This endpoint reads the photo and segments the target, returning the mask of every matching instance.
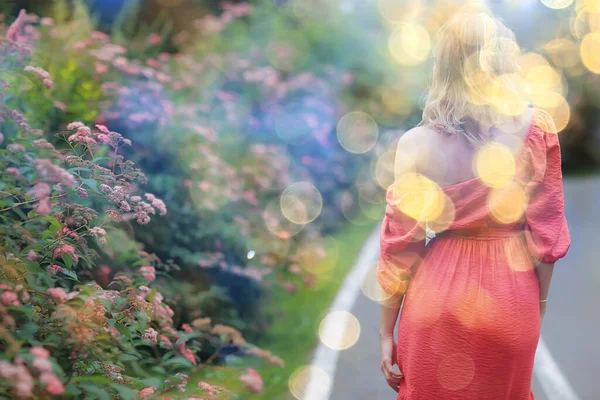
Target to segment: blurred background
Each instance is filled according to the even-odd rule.
[[[546,324],[548,346],[580,399],[600,399],[600,388],[590,373],[600,367],[596,339],[600,332],[595,305],[599,305],[594,250],[598,218],[600,141],[600,0],[496,0],[484,1],[388,0],[271,0],[243,2],[198,0],[0,0],[4,32],[24,8],[31,19],[17,38],[33,48],[29,64],[45,69],[53,79],[53,88],[42,93],[31,83],[13,84],[13,72],[5,67],[0,78],[12,85],[3,101],[25,114],[30,124],[51,135],[74,121],[104,125],[134,142],[125,154],[148,176],[147,190],[167,204],[168,214],[142,226],[127,222],[116,223],[94,261],[74,268],[82,281],[95,281],[106,290],[117,277],[134,271],[130,254],[142,251],[157,256],[156,279],[149,286],[160,291],[174,314],[175,327],[205,318],[231,328],[284,362],[241,352],[242,345],[226,334],[222,342],[201,344],[196,356],[208,366],[193,373],[200,379],[228,389],[234,398],[305,399],[310,376],[307,367],[314,347],[324,341],[319,332],[330,305],[366,241],[384,216],[385,189],[393,182],[396,140],[419,122],[432,67],[431,50],[436,31],[454,12],[491,12],[515,32],[523,74],[532,102],[553,116],[562,145],[568,217],[573,234],[573,249],[556,274]],[[337,374],[328,377],[334,399],[392,399],[378,369],[377,305],[369,285],[365,284],[354,309],[346,310],[357,317],[354,342],[344,345]],[[159,373],[136,370],[127,361],[115,361],[141,390]],[[238,376],[249,368],[261,375],[260,391]],[[542,382],[534,386],[540,399],[573,399],[553,396]],[[7,138],[16,132],[7,121],[0,128]]]

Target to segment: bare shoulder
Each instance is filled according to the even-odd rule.
[[[432,129],[422,126],[417,126],[407,131],[398,139],[396,152],[395,167],[395,174],[396,178],[408,172],[421,172],[423,162],[428,159],[432,148],[436,147],[436,141],[439,134]]]

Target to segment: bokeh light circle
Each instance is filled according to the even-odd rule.
[[[496,142],[488,143],[478,151],[474,159],[474,170],[477,177],[487,185],[493,188],[498,188],[503,187],[512,180],[516,172],[516,164],[513,153],[509,147],[503,144]]]
[[[502,224],[509,224],[519,221],[523,216],[528,204],[528,197],[525,191],[520,185],[515,182],[512,182],[501,189],[493,189],[490,193],[488,199],[488,207],[491,215],[494,220]]]
[[[410,20],[416,17],[420,13],[422,6],[422,0],[378,0],[378,8],[383,18],[391,22],[397,22]]]
[[[388,41],[388,45],[390,52],[395,60],[402,65],[412,66],[417,65],[425,61],[429,56],[431,48],[431,39],[428,31],[421,25],[414,23],[402,23],[396,27],[390,36]]]
[[[553,9],[561,9],[569,7],[573,2],[575,0],[541,0],[542,3],[546,6]]]
[[[444,209],[445,196],[442,190],[435,182],[421,174],[411,172],[401,175],[392,187],[392,201],[396,207],[405,214],[417,221],[435,220],[441,215]]]
[[[596,74],[600,74],[600,31],[589,33],[584,37],[580,47],[581,58],[584,65],[592,72]]]
[[[366,153],[374,147],[377,141],[379,133],[377,124],[373,118],[368,114],[360,111],[354,111],[348,113],[341,118],[337,125],[337,138],[341,146],[348,152],[358,154]]]
[[[344,350],[353,346],[359,339],[361,330],[359,321],[355,316],[348,312],[344,311],[332,311],[321,322],[319,328],[319,336],[322,343],[329,348],[336,350]]]
[[[282,239],[288,239],[294,236],[304,229],[304,225],[291,222],[282,214],[279,196],[278,198],[273,199],[266,205],[262,215],[267,229],[274,235]]]
[[[322,196],[315,186],[308,182],[298,182],[290,185],[284,190],[280,198],[281,213],[290,221],[296,224],[307,224],[315,220],[320,214],[322,210],[323,204]]]
[[[302,366],[294,371],[288,380],[288,387],[292,395],[299,400],[310,400],[327,398],[330,393],[332,382],[332,378],[321,368],[314,366]],[[317,391],[319,393],[308,393],[309,386],[308,386],[311,381],[316,383],[310,388]]]
[[[466,388],[472,381],[475,375],[475,364],[469,355],[462,353],[455,353],[447,355],[444,359],[442,359],[438,367],[438,381],[441,386],[447,390],[456,391]]]

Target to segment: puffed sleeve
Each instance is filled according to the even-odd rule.
[[[570,235],[564,212],[564,200],[561,165],[561,156],[558,135],[552,132],[552,122],[548,123],[548,117],[542,116],[546,123],[537,123],[531,128],[535,130],[530,136],[529,150],[533,167],[532,181],[529,185],[529,203],[525,212],[525,234],[528,248],[535,261],[550,264],[565,256],[570,246]]]
[[[422,258],[425,247],[425,231],[422,226],[423,224],[400,211],[398,203],[405,194],[397,192],[392,184],[386,194],[387,203],[380,234],[380,254],[377,265],[377,280],[384,291],[390,295],[401,295],[406,293],[414,268]]]

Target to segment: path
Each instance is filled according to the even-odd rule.
[[[596,371],[600,371],[600,347],[597,342],[600,337],[600,321],[598,317],[600,306],[600,244],[597,233],[600,223],[600,177],[565,181],[566,212],[570,227],[573,244],[567,257],[556,265],[551,287],[547,313],[542,328],[542,335],[545,347],[538,350],[533,388],[537,400],[600,400],[600,378],[596,377]],[[378,336],[379,305],[358,291],[358,298],[348,303],[350,311],[360,320],[361,334],[356,345],[335,355],[337,363],[333,365],[335,377],[330,400],[394,400],[394,393],[386,384],[379,370]],[[369,240],[368,249],[364,249],[361,263],[366,263],[372,269],[378,254],[370,247],[378,245],[377,241]],[[327,359],[327,351],[321,350],[321,358]],[[564,385],[570,385],[574,392]],[[313,400],[328,400],[322,398]]]

